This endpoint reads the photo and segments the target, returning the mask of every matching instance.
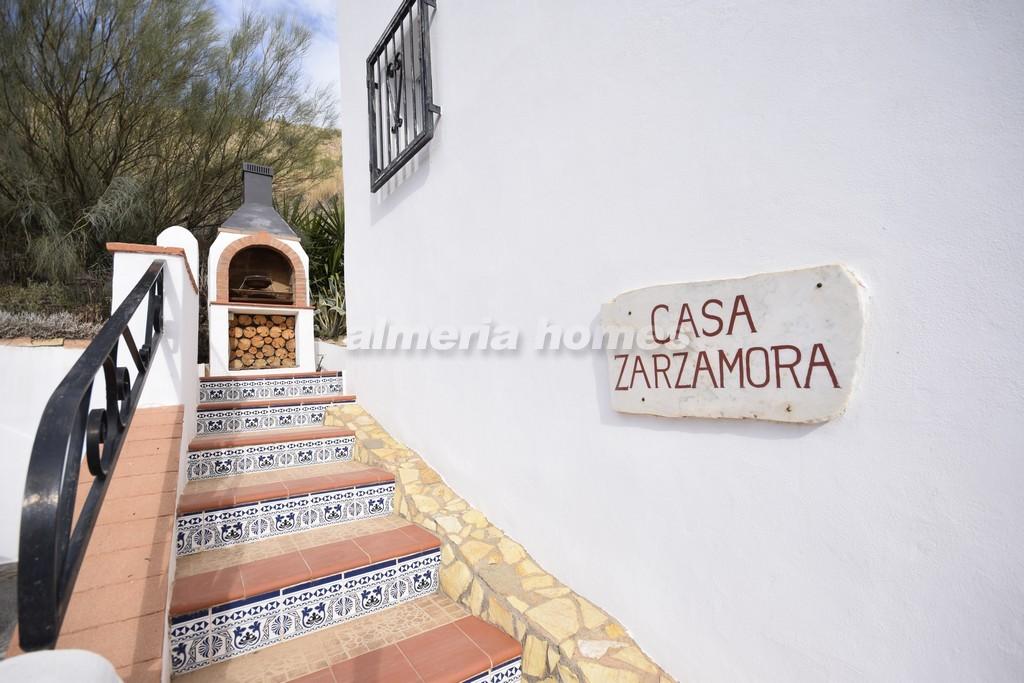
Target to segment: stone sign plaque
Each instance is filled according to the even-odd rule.
[[[862,349],[865,317],[862,285],[843,265],[826,266],[733,279],[657,286],[624,293],[602,307],[601,322],[607,350],[612,407],[619,412],[675,417],[742,418],[805,423],[826,421],[843,413],[853,386]]]

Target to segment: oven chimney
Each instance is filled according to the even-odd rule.
[[[291,239],[299,239],[295,233],[273,207],[272,186],[274,171],[270,166],[245,162],[242,165],[242,183],[243,201],[241,206],[232,213],[224,223],[222,228],[231,231],[257,234],[261,232],[266,232],[273,236]]]
[[[244,162],[242,171],[243,183],[243,203],[252,203],[272,206],[272,185],[273,171],[271,167],[252,163]]]

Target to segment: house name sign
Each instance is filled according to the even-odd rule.
[[[806,423],[823,422],[843,413],[853,388],[862,351],[865,318],[863,285],[842,265],[830,265],[743,278],[656,286],[627,292],[601,307],[601,326],[606,339],[634,339],[631,345],[607,344],[611,405],[615,411],[671,417],[739,418]]]

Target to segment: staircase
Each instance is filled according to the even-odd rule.
[[[499,683],[520,680],[521,648],[516,640],[472,615],[439,592],[440,541],[432,534],[394,514],[394,478],[389,472],[351,461],[356,442],[353,432],[323,426],[324,413],[331,404],[355,401],[345,393],[341,372],[287,375],[214,377],[201,380],[196,439],[189,446],[186,489],[179,499],[175,530],[177,561],[170,611],[170,651],[174,678],[183,681],[301,681],[308,683],[399,681]]]

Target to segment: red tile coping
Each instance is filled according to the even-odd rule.
[[[176,579],[171,599],[170,614],[176,616],[245,598],[252,597],[354,569],[440,547],[440,539],[412,523],[402,527],[357,538],[294,551],[277,556],[245,563],[227,568]]]
[[[355,436],[355,431],[338,427],[317,426],[307,428],[264,430],[264,433],[254,432],[247,432],[224,435],[210,435],[198,437],[192,440],[189,445],[189,451],[196,451],[264,444],[314,440],[350,436]]]
[[[248,375],[244,374],[232,375],[208,376],[199,378],[201,382],[228,381],[243,381],[257,379],[294,379],[324,377],[334,377],[343,375],[343,371],[321,371],[319,372],[308,372],[275,374],[271,375],[254,372]]]
[[[185,254],[184,248],[178,247],[168,247],[164,246],[117,242],[108,242],[106,246],[109,252],[139,253],[148,254],[159,254],[166,255],[181,256],[185,264],[186,271],[193,289],[197,294],[199,291],[198,285]]]
[[[197,410],[201,412],[206,411],[231,410],[236,409],[307,405],[343,403],[356,402],[356,395],[333,395],[328,396],[279,399],[265,399],[250,401],[226,402],[213,402],[199,404]]]
[[[295,679],[290,683],[395,683],[399,682],[458,683],[490,670],[501,664],[522,656],[522,648],[519,642],[495,627],[474,616],[467,616],[457,621],[338,663],[329,668]]]
[[[395,480],[394,475],[380,468],[366,468],[359,470],[309,478],[286,480],[276,482],[182,495],[179,499],[177,511],[179,515],[223,509],[245,504],[350,488],[360,486],[391,482]]]

